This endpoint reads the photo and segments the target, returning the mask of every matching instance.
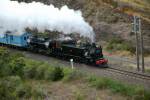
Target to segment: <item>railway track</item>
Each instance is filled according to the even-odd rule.
[[[106,58],[109,60],[114,60],[122,62],[130,63],[131,64],[135,64],[136,66],[136,60],[135,59],[137,58],[133,58],[123,57],[119,57],[111,55],[109,56],[110,55],[105,55],[105,59]],[[150,65],[149,61],[145,61],[145,67],[146,67],[150,66]],[[141,65],[141,60],[140,63]]]
[[[132,77],[141,79],[145,80],[150,81],[150,75],[142,73],[130,71],[125,70],[112,67],[110,67],[106,70],[109,71],[116,73],[123,74],[123,75]]]

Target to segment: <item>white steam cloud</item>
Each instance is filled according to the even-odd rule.
[[[93,42],[94,42],[94,38],[95,34],[94,35],[93,29],[84,19],[82,16],[82,15],[81,11],[75,11],[71,9],[70,9],[66,6],[64,6],[61,8],[60,9],[56,8],[52,5],[45,5],[42,3],[37,2],[27,3],[19,3],[16,1],[4,0],[0,0],[0,36],[9,30],[10,31],[17,31],[17,33],[18,35],[23,33],[27,27],[31,28],[36,28],[39,30],[37,31],[44,32],[47,28],[47,30],[54,31],[62,32],[65,34],[75,33],[79,33],[82,36],[90,38],[92,41]]]

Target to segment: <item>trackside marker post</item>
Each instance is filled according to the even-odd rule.
[[[133,27],[132,31],[136,34],[136,49],[137,63],[137,67],[138,71],[140,71],[139,60],[140,62],[139,55],[139,47],[141,50],[142,64],[142,72],[145,72],[144,56],[144,51],[143,40],[143,36],[141,28],[141,21],[140,17],[134,16],[134,23],[132,23],[132,27]],[[139,38],[138,34],[140,34],[140,41],[139,40],[138,36]],[[140,42],[140,44],[138,43]]]
[[[74,69],[73,63],[73,59],[70,59],[70,61],[72,69]]]
[[[133,27],[132,31],[135,33],[136,37],[136,54],[137,66],[137,70],[140,71],[139,60],[139,39],[138,35],[139,29],[139,18],[136,16],[134,16],[134,21],[132,25],[133,25]]]

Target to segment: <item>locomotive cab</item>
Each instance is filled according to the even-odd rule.
[[[108,64],[108,60],[107,60],[103,57],[102,48],[100,47],[101,48],[97,48],[95,52],[96,57],[95,64],[98,66],[104,67],[108,67],[107,62]]]
[[[109,61],[107,60],[103,57],[103,54],[101,46],[98,47],[93,43],[91,47],[90,49],[89,47],[90,61],[90,62],[96,65],[97,66],[103,67],[107,67],[107,63]]]

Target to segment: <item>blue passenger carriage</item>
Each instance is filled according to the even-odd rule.
[[[5,33],[4,35],[0,36],[0,43],[2,44],[6,44],[15,46],[20,47],[27,47],[28,45],[28,41],[27,41],[29,37],[30,34],[26,32],[22,34],[18,35],[19,34],[14,34],[10,32]]]

